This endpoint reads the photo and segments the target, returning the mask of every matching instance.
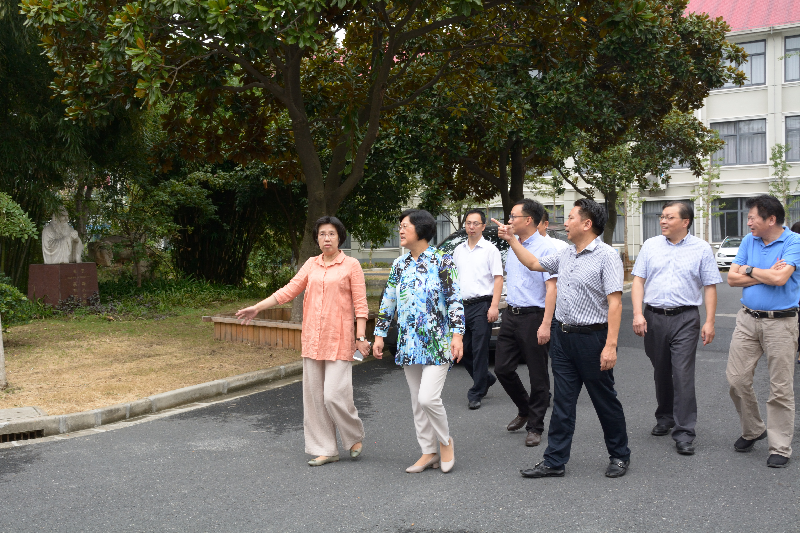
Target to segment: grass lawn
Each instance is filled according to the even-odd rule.
[[[201,321],[201,316],[231,312],[256,302],[251,299],[226,303],[215,307],[176,310],[178,315],[160,319],[111,319],[102,316],[60,317],[34,321],[26,325],[13,327],[4,334],[6,369],[9,387],[0,393],[0,409],[36,405],[52,415],[82,411],[134,400],[158,393],[297,361],[301,356],[300,351],[213,340],[213,323]],[[369,310],[377,312],[380,291],[371,288],[368,298]]]

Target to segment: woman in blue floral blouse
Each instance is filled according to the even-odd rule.
[[[431,214],[423,210],[408,210],[400,216],[399,243],[410,251],[394,261],[376,322],[374,350],[375,358],[381,358],[386,335],[395,309],[398,315],[398,335],[396,364],[403,366],[410,391],[417,438],[422,450],[422,457],[405,471],[411,473],[421,472],[428,468],[438,468],[441,463],[443,473],[450,471],[454,464],[454,444],[449,432],[447,416],[441,399],[441,395],[447,373],[454,361],[459,361],[463,354],[462,338],[464,330],[464,315],[457,278],[457,271],[452,257],[427,244],[435,237],[436,223]]]

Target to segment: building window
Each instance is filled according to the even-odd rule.
[[[564,205],[545,204],[544,206],[549,216],[550,223],[564,224]]]
[[[790,227],[796,222],[800,221],[800,195],[793,195],[788,197],[788,201],[789,205],[783,207],[786,207],[786,216],[784,224],[785,226]]]
[[[487,222],[487,226],[497,226],[490,220],[493,218],[499,221],[504,222],[504,211],[502,207],[491,207],[486,210]]]
[[[786,161],[800,161],[800,116],[795,116],[793,117],[786,117],[786,143],[788,146],[786,153]]]
[[[649,201],[642,204],[642,219],[643,227],[642,227],[643,241],[655,236],[661,235],[660,219],[664,206],[668,201]],[[694,234],[697,221],[696,217],[693,223],[689,230],[689,234]],[[681,201],[693,206],[693,201],[686,199],[680,200]]]
[[[765,55],[766,49],[766,41],[763,40],[745,43],[735,43],[743,48],[748,55],[748,57],[743,64],[737,67],[744,72],[746,76],[746,80],[743,86],[765,85],[766,81],[766,59]],[[733,83],[729,82],[724,85],[724,88],[739,87]]]
[[[626,220],[626,216],[623,214],[621,209],[619,209],[617,215],[617,219],[612,238],[612,244],[624,244],[624,236]]]
[[[351,234],[350,236],[349,232],[346,237],[345,241],[340,248],[344,250],[350,250],[352,246]]]
[[[784,57],[785,67],[785,81],[800,81],[800,36],[794,36],[785,38],[785,53]]]
[[[743,236],[749,231],[747,227],[747,217],[748,211],[745,205],[747,198],[725,198],[715,200],[712,205],[712,241],[717,242],[721,242],[725,237]]]
[[[391,224],[390,229],[391,235],[387,241],[376,247],[376,249],[385,248],[400,248],[399,231],[397,224]],[[367,241],[362,244],[362,249],[370,249],[372,245],[371,241]],[[349,235],[348,240],[345,244],[349,243]]]
[[[689,169],[691,164],[687,163],[681,163],[677,160],[674,160],[671,169]]]
[[[436,217],[436,235],[432,241],[428,244],[435,246],[439,243],[445,240],[452,232],[452,228],[451,223],[449,219],[446,214],[442,213]]]
[[[758,164],[766,163],[766,119],[714,123],[710,125],[713,130],[717,131],[721,139],[725,142],[725,146],[713,155],[714,161],[722,165],[735,165]]]

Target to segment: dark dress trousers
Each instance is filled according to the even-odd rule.
[[[550,397],[550,383],[548,367],[548,355],[549,343],[542,345],[538,344],[537,332],[544,318],[544,310],[515,315],[507,308],[503,313],[503,318],[497,341],[495,360],[495,374],[506,392],[517,407],[519,416],[527,417],[526,430],[542,434],[544,429],[544,420]],[[516,370],[519,364],[526,364],[531,385],[531,393],[527,392]]]
[[[490,386],[496,381],[496,377],[489,371],[489,343],[493,325],[486,320],[491,301],[484,301],[472,304],[468,304],[464,306],[466,328],[463,340],[464,355],[461,361],[473,380],[473,386],[467,391],[468,401],[479,401],[485,396]]]

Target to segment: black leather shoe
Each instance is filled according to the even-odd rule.
[[[528,478],[557,477],[563,477],[565,473],[565,469],[563,467],[559,469],[550,467],[545,464],[543,460],[532,468],[530,469],[519,470],[522,476]]]
[[[683,455],[694,455],[695,449],[691,442],[676,442],[677,453]]]
[[[525,417],[518,415],[507,425],[507,431],[515,431],[521,428],[526,425],[527,421],[527,417]]]
[[[479,400],[470,400],[468,406],[470,410],[476,410],[480,408],[481,406],[481,401]]]
[[[538,446],[541,442],[541,434],[533,431],[528,431],[525,441],[525,446],[530,447]]]
[[[756,441],[765,439],[767,436],[767,431],[765,430],[762,434],[755,439],[750,440],[743,437],[740,437],[734,444],[734,449],[738,452],[750,452],[753,448]]]
[[[787,457],[776,454],[771,454],[768,459],[767,464],[768,467],[777,468],[783,468],[787,467],[789,462],[789,458]]]
[[[615,458],[611,460],[606,470],[605,475],[606,477],[613,478],[621,477],[625,475],[627,471],[630,461],[623,461]]]
[[[673,426],[666,425],[660,424],[656,424],[651,431],[651,434],[655,436],[665,436],[669,434],[671,429]]]

